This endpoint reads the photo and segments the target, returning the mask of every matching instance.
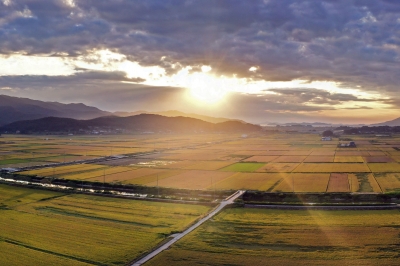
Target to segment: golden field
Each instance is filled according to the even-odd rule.
[[[215,176],[216,180],[214,184],[215,189],[233,190],[241,187],[254,190],[273,191],[279,185],[282,191],[294,190],[283,182],[294,177],[298,191],[322,191],[327,178],[315,179],[316,176],[343,174],[348,176],[348,188],[346,188],[346,179],[334,179],[326,186],[327,192],[383,192],[396,191],[400,186],[394,181],[386,188],[380,188],[374,177],[388,173],[395,174],[400,173],[400,151],[396,150],[400,142],[400,138],[396,136],[384,139],[368,136],[348,136],[356,142],[357,148],[337,148],[337,140],[322,142],[319,136],[312,134],[287,134],[265,133],[243,137],[236,134],[186,134],[106,136],[53,136],[49,138],[41,136],[6,135],[1,138],[8,142],[0,147],[0,167],[27,166],[48,163],[90,159],[108,155],[129,155],[128,159],[114,160],[111,167],[109,163],[85,164],[51,167],[21,172],[21,174],[100,182],[121,183],[155,186],[157,177],[164,180],[158,185],[167,187],[178,188],[209,189],[210,180]],[[191,177],[183,173],[198,173],[195,171],[207,171],[199,177],[195,176]],[[222,171],[232,173],[228,179],[219,180]],[[270,177],[281,175],[282,183],[272,182]],[[303,178],[296,178],[296,174],[302,174]],[[266,175],[255,175],[251,173],[261,173]],[[316,189],[314,182],[320,183]],[[386,181],[381,178],[381,184]]]

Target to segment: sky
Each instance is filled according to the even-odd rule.
[[[392,0],[256,0],[249,1],[229,0],[148,0],[144,1],[62,0],[0,0],[0,94],[66,103],[79,102],[109,111],[160,111],[173,110],[222,117],[242,119],[251,123],[286,122],[316,122],[366,124],[386,121],[400,117],[400,1]]]

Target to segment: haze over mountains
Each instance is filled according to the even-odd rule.
[[[79,119],[90,119],[103,116],[111,115],[111,113],[101,110],[95,107],[88,106],[81,103],[64,104],[56,102],[45,102],[26,98],[12,97],[4,95],[0,95],[0,125],[5,125],[16,121],[36,119],[50,116],[57,117],[63,117]]]
[[[14,132],[18,131],[25,134],[34,133],[93,133],[97,134],[102,132],[107,133],[140,132],[138,133],[163,132],[239,132],[241,133],[259,131],[263,128],[261,126],[245,123],[238,121],[228,121],[220,123],[211,123],[198,119],[186,117],[169,117],[151,114],[141,114],[139,115],[126,117],[106,116],[88,120],[78,120],[69,118],[49,117],[33,120],[19,121],[0,127],[0,132]]]
[[[152,112],[141,111],[131,112],[116,112],[114,113],[101,110],[95,107],[88,106],[81,103],[76,103],[66,104],[55,102],[47,102],[25,98],[13,97],[4,95],[0,95],[0,126],[14,122],[24,120],[29,120],[50,117],[59,117],[79,119],[91,119],[106,116],[110,116],[114,115],[119,116],[131,116],[145,113],[162,115],[171,117],[182,116],[200,119],[208,122],[215,123],[230,121],[230,119],[224,118],[219,118],[195,114],[189,114],[178,111]]]
[[[225,118],[208,116],[191,113],[186,113],[175,110],[156,112],[139,111],[131,112],[112,112],[104,111],[96,107],[88,106],[82,103],[75,103],[65,104],[57,102],[47,102],[25,98],[13,97],[4,95],[0,95],[0,127],[14,122],[26,120],[31,120],[49,117],[72,118],[72,119],[85,120],[106,116],[113,116],[124,117],[135,116],[141,114],[151,114],[160,115],[168,117],[188,117],[198,119],[212,123],[220,123],[228,121],[237,121],[242,122],[244,121]],[[370,125],[373,126],[400,126],[400,116],[399,118],[386,122]],[[280,125],[300,124],[316,126],[327,125],[335,126],[333,124],[321,122],[317,122],[313,123],[285,123]],[[279,123],[272,123],[276,125]]]

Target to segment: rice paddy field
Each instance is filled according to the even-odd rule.
[[[208,211],[209,207],[202,206],[131,200],[75,194],[71,195],[41,190],[0,185],[0,244],[1,250],[0,265],[125,265],[130,261],[152,248],[172,233],[182,230]]]
[[[377,211],[306,211],[300,210],[292,211],[238,208],[225,210],[184,238],[173,246],[145,264],[150,266],[155,265],[398,265],[400,249],[400,233],[399,222],[400,214],[399,210]]]
[[[305,134],[263,133],[265,134],[250,135],[244,138],[239,134],[224,135],[220,134],[188,134],[184,135],[164,134],[105,136],[39,136],[5,135],[0,138],[0,168],[21,167],[61,162],[84,160],[113,155],[120,155],[128,157],[94,164],[82,164],[78,162],[72,165],[62,166],[49,166],[40,169],[21,171],[20,174],[76,180],[152,186],[157,184],[164,187],[206,190],[214,189],[229,190],[242,189],[266,191],[319,192],[371,192],[376,193],[395,192],[400,190],[400,185],[396,178],[400,173],[400,136],[387,137],[363,136],[343,136],[357,143],[355,148],[338,148],[339,140],[322,141],[317,134]]]

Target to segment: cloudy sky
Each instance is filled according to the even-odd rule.
[[[389,120],[400,116],[400,0],[254,0],[250,1],[226,0],[148,0],[144,1],[62,0],[0,0],[0,94],[66,103],[80,102],[110,111],[134,111],[138,110],[157,111],[172,110],[243,119],[252,122],[300,122],[371,123]]]

